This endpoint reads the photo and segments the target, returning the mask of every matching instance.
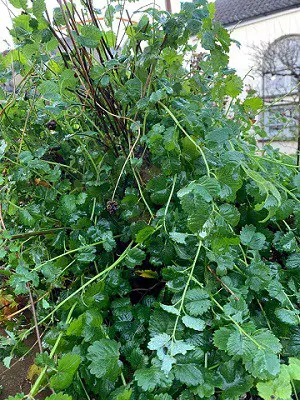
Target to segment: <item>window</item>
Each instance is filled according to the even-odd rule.
[[[273,139],[275,138],[289,140],[294,140],[297,136],[298,132],[299,116],[299,108],[294,104],[283,104],[274,106],[264,113],[264,122],[266,129],[269,138]]]
[[[271,109],[264,114],[264,123],[270,138],[278,137],[278,139],[287,139],[291,140],[296,138],[299,124],[299,118],[300,70],[300,35],[292,35],[283,37],[270,44],[265,51],[262,65],[263,81],[263,95],[266,105],[273,104],[276,98],[280,98]]]
[[[300,36],[296,35],[292,35],[281,38],[270,44],[265,53],[263,64],[263,79],[264,93],[265,97],[271,96],[276,96],[288,93],[294,89],[297,90],[297,86],[300,76]]]

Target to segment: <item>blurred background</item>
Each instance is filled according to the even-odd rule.
[[[295,154],[300,148],[300,0],[215,0],[215,6],[216,12],[215,19],[226,27],[235,41],[232,45],[230,51],[230,66],[235,69],[245,82],[245,92],[255,90],[263,99],[268,108],[260,117],[259,123],[263,124],[267,133],[266,137],[258,138],[259,147],[269,143],[288,154]],[[179,12],[182,2],[178,0],[138,0],[134,2],[125,1],[129,13],[133,21],[138,20],[143,10],[153,6],[169,12]],[[13,47],[9,34],[12,16],[20,14],[20,10],[14,8],[5,0],[0,0],[0,51],[5,53],[9,48]],[[197,46],[197,38],[194,38],[195,54],[193,54],[193,62],[197,63],[205,54]],[[50,13],[58,4],[56,0],[46,0],[47,7]],[[94,5],[100,9],[105,6],[106,0],[95,0]],[[120,0],[115,2],[117,4],[125,0]]]

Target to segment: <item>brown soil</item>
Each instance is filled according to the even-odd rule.
[[[24,394],[28,394],[30,390],[31,386],[31,382],[27,378],[30,366],[34,363],[34,358],[39,349],[34,345],[37,338],[33,335],[27,339],[25,344],[30,348],[34,346],[32,350],[29,355],[25,357],[17,359],[12,360],[10,369],[7,369],[0,361],[0,386],[2,389],[0,392],[0,400],[5,400],[9,396],[13,396],[19,393],[23,392]],[[36,396],[36,400],[37,399],[41,400],[46,398],[50,393],[43,393]],[[0,334],[5,335],[4,331],[0,330]]]

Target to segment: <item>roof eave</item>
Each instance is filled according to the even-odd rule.
[[[247,24],[252,23],[257,20],[264,19],[267,17],[271,17],[277,14],[280,14],[293,11],[296,10],[300,10],[299,6],[290,6],[273,12],[263,13],[258,16],[242,19],[244,20],[236,20],[229,23],[223,23],[220,21],[224,27],[229,28],[234,27],[241,24]]]

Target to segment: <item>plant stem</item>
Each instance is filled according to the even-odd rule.
[[[261,349],[265,348],[262,346],[245,331],[232,317],[226,314],[224,309],[218,301],[209,293],[209,295],[211,299],[220,310],[225,314],[227,318],[233,322],[237,327],[241,333],[242,333],[251,341],[260,349]],[[202,288],[204,289],[204,285],[197,280],[195,277],[190,278]]]
[[[235,300],[239,301],[240,300],[230,288],[221,280],[212,268],[208,265],[207,264],[207,268],[215,278],[226,290],[228,292],[235,298]]]
[[[164,227],[166,233],[168,233],[166,225],[166,219],[170,203],[173,196],[176,183],[177,179],[177,174],[175,174],[173,180],[173,182],[171,190],[170,195],[167,202],[164,214],[164,219],[163,223]]]
[[[173,344],[176,339],[176,332],[178,324],[184,305],[185,298],[191,281],[193,277],[194,270],[199,256],[202,244],[202,241],[199,241],[199,243],[195,257],[192,264],[191,268],[186,285],[185,286],[180,302],[180,304],[177,317],[174,326],[171,339]]]
[[[28,396],[27,397],[31,399],[34,399],[34,397],[38,392],[43,380],[45,375],[47,371],[47,366],[45,366],[42,371],[41,373],[32,387],[30,392]],[[61,340],[65,332],[61,332],[58,337],[50,353],[50,359],[52,359]],[[75,308],[76,304],[76,302],[72,307],[68,314],[66,322],[68,324],[70,323],[72,314]]]
[[[127,247],[125,250],[117,260],[103,271],[96,275],[87,282],[81,286],[58,304],[52,311],[39,322],[39,325],[43,323],[52,316],[66,303],[71,299],[82,291],[91,284],[97,280],[104,275],[112,270],[124,260],[128,252],[132,245],[132,241]],[[29,332],[31,332],[33,328],[29,328],[24,334],[24,338]],[[137,247],[136,245],[134,248]]]
[[[10,238],[11,240],[23,238],[38,236],[42,236],[51,234],[55,234],[58,231],[69,229],[71,229],[67,227],[63,227],[59,228],[55,228],[42,231],[32,232],[28,232],[17,234],[11,235]]]
[[[205,155],[203,150],[194,140],[186,131],[182,126],[178,120],[169,108],[161,102],[158,103],[164,108],[174,121],[176,124],[185,135],[185,136],[189,138],[189,139],[194,145],[200,153],[202,157],[206,167],[208,177],[209,175],[210,177],[210,169]]]
[[[104,243],[103,239],[102,241],[97,242],[79,247],[75,249],[69,250],[64,253],[61,254],[46,261],[33,268],[32,271],[35,271],[39,269],[48,263],[54,261],[63,257],[67,255],[75,253],[79,251],[84,250],[91,247],[94,247],[103,243]]]
[[[34,321],[34,325],[35,327],[37,340],[40,352],[41,354],[43,351],[42,344],[38,324],[36,312],[33,298],[29,283],[26,284],[28,285],[26,285],[28,289],[30,302]]]
[[[272,329],[269,321],[265,311],[263,308],[263,307],[259,300],[257,299],[258,304],[265,318],[267,325],[270,330],[271,332],[272,330]]]

